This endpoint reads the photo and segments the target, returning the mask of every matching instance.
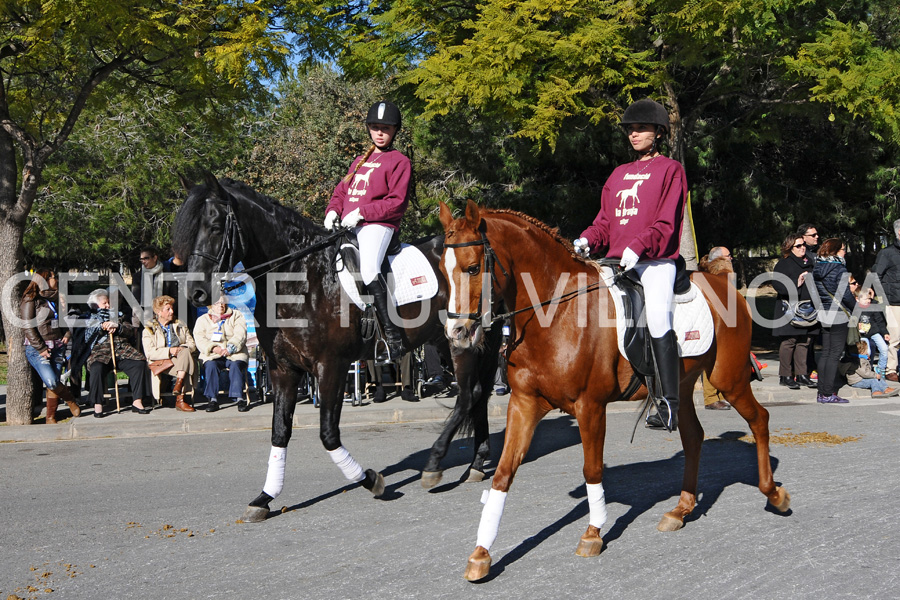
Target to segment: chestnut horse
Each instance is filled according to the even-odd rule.
[[[559,409],[577,418],[584,452],[584,470],[591,521],[575,552],[580,556],[598,556],[604,544],[599,532],[607,517],[602,485],[607,403],[618,400],[638,400],[647,397],[646,386],[630,387],[634,370],[618,350],[614,304],[596,266],[575,255],[572,246],[548,226],[523,214],[506,210],[482,210],[470,200],[463,218],[454,219],[447,205],[441,205],[440,218],[445,230],[445,246],[441,267],[452,286],[446,330],[453,346],[470,347],[483,319],[482,306],[491,307],[492,298],[502,298],[512,315],[508,360],[510,391],[504,447],[481,516],[475,550],[469,558],[465,578],[474,581],[486,577],[492,564],[489,549],[496,537],[507,493],[530,444],[537,424],[551,409]],[[663,516],[657,528],[662,531],[678,530],[696,505],[699,458],[704,434],[691,400],[694,384],[702,371],[748,423],[756,440],[759,488],[778,512],[788,511],[790,496],[774,482],[769,453],[768,413],[756,400],[750,388],[751,315],[745,301],[724,276],[694,273],[691,278],[703,292],[713,314],[714,339],[705,354],[682,359],[679,417],[679,428],[685,459],[682,489],[677,506]],[[561,296],[566,298],[543,307],[538,304]]]

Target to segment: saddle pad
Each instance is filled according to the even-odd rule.
[[[714,334],[714,328],[710,309],[708,303],[696,284],[691,282],[691,291],[683,296],[693,296],[689,302],[674,303],[673,328],[676,334],[680,357],[698,356],[704,354],[710,347]],[[609,288],[615,306],[617,326],[617,340],[620,353],[625,358],[624,341],[625,323],[624,319],[623,292],[617,287],[613,285],[614,275],[613,271],[604,266],[599,268],[601,276]]]
[[[393,276],[394,286],[390,295],[395,305],[400,306],[434,297],[438,290],[438,282],[436,274],[424,254],[415,246],[408,244],[401,244],[401,250],[398,254],[388,256],[391,272]],[[340,282],[344,291],[354,304],[362,310],[365,306],[358,289],[356,275],[343,267],[343,261],[338,254],[335,264]]]

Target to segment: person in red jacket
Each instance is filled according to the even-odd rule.
[[[577,253],[586,256],[594,249],[608,248],[607,257],[620,258],[620,266],[625,270],[636,269],[644,288],[646,324],[651,337],[651,344],[658,371],[662,397],[659,403],[659,417],[667,430],[674,431],[677,427],[677,414],[679,402],[680,364],[676,337],[673,328],[673,290],[687,191],[684,168],[679,162],[659,154],[659,144],[669,130],[669,117],[665,108],[652,100],[644,99],[631,104],[625,111],[621,122],[638,159],[615,168],[602,190],[600,211],[590,226],[573,242]]]
[[[387,286],[381,271],[381,266],[392,237],[397,230],[408,205],[408,192],[411,176],[410,160],[392,146],[395,137],[401,126],[401,114],[396,105],[388,101],[380,101],[372,105],[367,113],[366,124],[373,144],[366,153],[353,161],[348,173],[336,187],[326,211],[323,227],[332,231],[339,219],[342,226],[352,229],[357,236],[360,254],[360,274],[382,323],[390,359],[398,359],[403,350],[400,328],[391,320],[388,310]]]

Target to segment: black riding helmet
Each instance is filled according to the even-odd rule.
[[[369,109],[366,120],[366,124],[376,124],[393,125],[400,129],[402,120],[400,111],[394,103],[385,100],[374,103]]]
[[[620,123],[623,127],[632,124],[652,124],[663,128],[664,132],[668,132],[669,128],[669,117],[665,108],[658,103],[649,99],[642,99],[631,104],[625,111]]]

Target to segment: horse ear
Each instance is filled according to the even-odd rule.
[[[190,181],[182,174],[178,172],[178,178],[181,185],[185,191],[190,192],[195,185]]]
[[[204,181],[207,186],[209,194],[225,200],[227,197],[223,191],[216,177],[210,171],[204,171]]]
[[[441,223],[446,231],[453,220],[452,210],[442,201],[440,201],[440,209],[439,218]]]
[[[475,229],[477,229],[481,223],[480,210],[477,204],[473,201],[470,198],[467,202],[466,213],[466,219],[471,225]]]

